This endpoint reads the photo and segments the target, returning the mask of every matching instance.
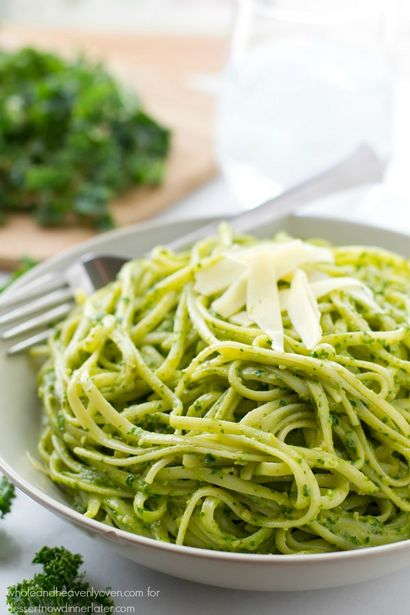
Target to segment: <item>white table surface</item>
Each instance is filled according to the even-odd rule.
[[[246,615],[250,613],[284,615],[393,615],[407,612],[402,605],[408,602],[409,569],[365,584],[322,591],[289,593],[243,592],[209,587],[180,580],[155,572],[124,559],[71,525],[42,508],[23,494],[19,493],[11,514],[0,522],[0,613],[7,613],[4,597],[7,586],[33,574],[34,569],[29,563],[36,551],[44,545],[63,545],[72,550],[83,554],[89,578],[96,588],[110,586],[117,591],[142,590],[146,597],[117,597],[116,602],[119,607],[131,607],[129,612],[144,615],[208,615]],[[386,188],[372,189],[363,194],[347,198],[337,198],[331,206],[322,204],[309,208],[313,211],[323,211],[352,219],[372,220],[377,224],[410,232],[410,201],[404,188],[393,192],[388,180]],[[222,181],[218,178],[161,216],[164,221],[182,217],[234,213],[235,206]],[[147,598],[148,587],[159,592],[157,598]],[[394,186],[398,186],[396,176]]]

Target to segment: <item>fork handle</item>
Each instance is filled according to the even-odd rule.
[[[324,171],[294,186],[255,208],[228,218],[231,227],[237,232],[247,232],[272,222],[281,218],[301,207],[309,204],[315,200],[335,193],[339,191],[370,183],[378,182],[383,179],[385,165],[368,145],[360,145],[347,157],[335,165]],[[220,223],[212,222],[190,233],[168,243],[166,247],[175,250],[187,247],[193,243],[215,233]]]

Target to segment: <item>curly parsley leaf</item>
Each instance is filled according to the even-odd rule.
[[[84,559],[80,554],[74,554],[63,547],[49,547],[45,546],[34,556],[33,563],[42,565],[43,571],[36,574],[32,579],[24,580],[8,588],[7,597],[7,603],[10,614],[23,615],[41,610],[46,610],[50,613],[57,613],[64,606],[66,612],[96,613],[114,613],[114,603],[108,587],[102,591],[96,591],[85,578],[85,574],[79,571]]]

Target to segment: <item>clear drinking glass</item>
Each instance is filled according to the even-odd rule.
[[[216,125],[216,149],[221,168],[232,190],[243,207],[252,207],[282,191],[286,187],[338,161],[362,142],[370,144],[382,158],[388,159],[391,147],[392,119],[392,82],[387,50],[387,31],[386,8],[384,0],[238,0],[228,63],[221,86]]]

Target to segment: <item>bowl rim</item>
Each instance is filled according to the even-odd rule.
[[[109,526],[100,521],[88,518],[70,506],[68,502],[64,503],[45,493],[39,488],[33,486],[7,463],[0,454],[0,472],[6,476],[23,492],[32,499],[53,513],[87,530],[94,532],[122,545],[150,548],[173,553],[178,556],[189,556],[200,559],[219,560],[227,562],[248,563],[267,565],[278,564],[288,566],[294,564],[308,563],[312,565],[326,562],[355,560],[385,554],[410,548],[410,539],[382,545],[330,552],[309,554],[263,554],[241,553],[198,548],[161,541]],[[7,288],[3,296],[41,274],[42,270],[57,265],[60,260],[76,254],[89,245],[91,254],[101,243],[105,244],[112,237],[126,236],[146,230],[154,230],[164,226],[175,228],[184,223],[194,223],[198,225],[217,219],[208,217],[185,217],[180,219],[167,221],[157,220],[113,230],[86,240],[45,260],[22,276]],[[400,238],[408,238],[409,234],[370,224],[348,220],[338,216],[292,214],[288,216],[284,216],[283,220],[303,217],[327,223],[341,223],[357,228],[376,230]]]

